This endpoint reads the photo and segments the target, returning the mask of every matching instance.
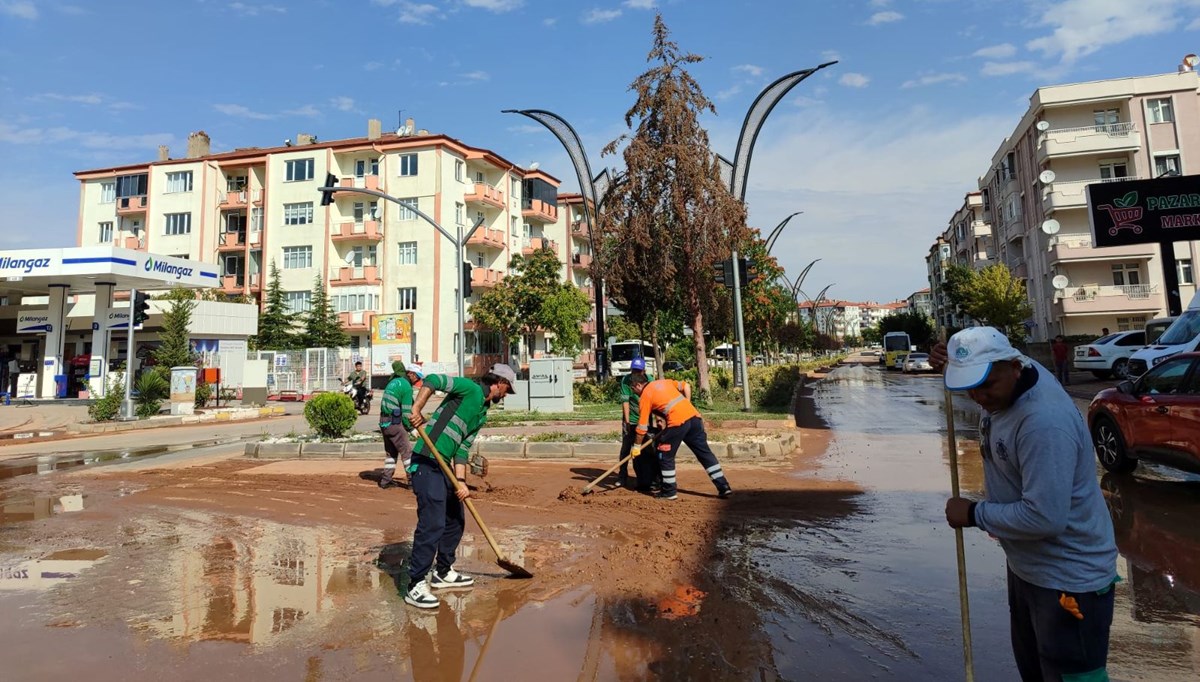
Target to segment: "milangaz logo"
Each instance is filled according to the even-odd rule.
[[[185,276],[189,277],[193,275],[193,268],[174,265],[160,261],[156,261],[152,258],[148,258],[144,269],[148,272],[152,271],[157,273],[169,275],[174,275],[175,279],[178,280]]]
[[[35,269],[45,268],[50,265],[51,259],[47,258],[31,258],[27,259],[6,257],[0,257],[0,270],[12,269],[15,270],[23,270],[26,274],[30,273]]]

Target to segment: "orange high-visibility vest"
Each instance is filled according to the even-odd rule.
[[[689,419],[701,416],[693,404],[682,393],[684,383],[670,380],[655,380],[645,386],[641,395],[639,421],[637,428],[638,435],[647,433],[651,412],[665,417],[667,428],[681,425]]]

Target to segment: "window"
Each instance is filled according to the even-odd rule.
[[[404,198],[399,200],[399,220],[405,221],[416,220],[418,216],[414,211],[409,209],[408,207],[416,208],[419,209],[418,200],[417,198]]]
[[[1150,123],[1158,123],[1171,122],[1174,120],[1172,102],[1170,98],[1148,99],[1146,105]]]
[[[312,246],[307,245],[305,246],[299,246],[283,247],[282,251],[283,255],[283,269],[303,269],[312,267]]]
[[[114,182],[105,182],[101,184],[101,192],[100,203],[105,204],[114,203],[116,198],[116,186]]]
[[[380,309],[379,295],[372,293],[346,293],[331,296],[331,304],[335,312],[346,312],[375,311]]]
[[[1194,285],[1195,283],[1192,263],[1191,259],[1177,259],[1178,279],[1179,285]]]
[[[241,213],[226,214],[225,221],[225,231],[232,233],[244,232],[246,228],[246,215]]]
[[[244,274],[244,257],[235,255],[226,255],[222,260],[222,275],[227,276],[237,276]]]
[[[1119,123],[1119,109],[1107,109],[1105,110],[1098,110],[1094,111],[1094,118],[1095,128],[1097,132],[1104,132],[1110,127]]]
[[[294,225],[311,224],[313,221],[313,202],[298,203],[284,204],[284,225]]]
[[[311,299],[312,291],[298,291],[284,292],[284,300],[289,313],[296,314],[309,312],[311,308]]]
[[[418,172],[418,156],[415,154],[404,154],[399,156],[399,176],[416,176]]]
[[[399,265],[413,265],[417,264],[417,242],[399,242]]]
[[[373,201],[368,203],[364,202],[355,202],[353,209],[354,219],[355,223],[361,223],[365,220],[371,220],[373,221],[378,219],[378,201]]]
[[[355,162],[355,176],[360,178],[369,175],[378,175],[378,167],[379,163],[377,159],[360,159]]]
[[[314,176],[314,160],[311,158],[307,159],[302,159],[290,160],[286,162],[286,182],[294,182],[311,180]]]
[[[120,199],[125,197],[144,196],[147,192],[147,174],[138,174],[136,175],[129,175],[116,178],[116,198]]]
[[[181,235],[190,234],[191,230],[191,212],[185,213],[173,213],[165,214],[165,224],[164,235]]]
[[[1157,178],[1170,175],[1170,176],[1181,175],[1181,160],[1179,154],[1172,154],[1170,155],[1163,155],[1154,157],[1155,168],[1154,177]]]
[[[398,288],[397,310],[402,311],[415,310],[417,305],[417,289],[414,287]]]
[[[513,198],[517,200],[520,196],[521,190],[521,181],[517,178],[512,178],[510,185],[510,193]]]
[[[455,207],[455,223],[460,226],[464,225],[464,211],[465,207],[464,204],[456,202]]]
[[[1111,266],[1114,286],[1135,286],[1140,284],[1140,272],[1136,263],[1130,263],[1126,264],[1114,264]]]
[[[374,244],[367,246],[356,246],[352,248],[353,260],[350,264],[354,267],[372,266],[376,264],[377,254],[377,248]]]
[[[464,181],[464,162],[461,160],[455,160],[455,180],[462,182]]]
[[[248,183],[247,180],[247,176],[227,176],[227,192],[238,192],[246,189]]]
[[[252,208],[250,216],[250,232],[260,232],[262,228],[263,208]]]
[[[1004,181],[1016,180],[1016,167],[1015,152],[1009,152],[1001,162],[1000,173],[1000,179]]]
[[[1135,390],[1137,394],[1162,394],[1167,395],[1176,393],[1185,378],[1192,363],[1191,358],[1179,358],[1166,361],[1146,373],[1137,383]]]
[[[166,188],[164,193],[179,193],[192,191],[193,177],[192,171],[181,171],[179,172],[168,172],[166,175]]]
[[[1120,161],[1113,161],[1101,162],[1099,167],[1101,178],[1107,180],[1128,177],[1127,166],[1126,161],[1122,160]]]
[[[499,332],[481,332],[477,334],[479,352],[483,354],[500,354],[502,350],[502,346]]]
[[[111,243],[113,240],[113,222],[101,222],[99,225],[99,241],[103,243]]]

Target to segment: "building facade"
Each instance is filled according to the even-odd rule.
[[[189,136],[187,157],[173,160],[163,147],[156,162],[75,173],[81,184],[78,245],[110,244],[185,257],[219,265],[221,291],[262,303],[273,266],[277,268],[290,311],[307,312],[318,277],[355,346],[366,347],[372,313],[413,312],[415,359],[451,371],[456,365],[458,280],[454,245],[406,206],[413,206],[452,233],[484,221],[465,246],[463,259],[473,267],[467,307],[506,276],[513,256],[542,248],[552,249],[563,263],[564,281],[574,281],[572,212],[558,210],[559,180],[543,171],[521,168],[494,153],[447,136],[415,130],[411,119],[395,133],[383,133],[379,120],[370,120],[366,137],[324,142],[304,133],[280,147],[239,149],[213,155],[203,131]],[[468,375],[478,375],[495,362],[509,360],[510,348],[498,335],[468,322],[465,337]],[[338,193],[331,204],[323,207],[319,190],[329,174],[339,186],[379,190],[401,200],[402,205],[360,194]],[[535,356],[549,352],[554,342],[541,334],[529,352]]]

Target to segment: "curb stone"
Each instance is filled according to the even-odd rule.
[[[571,458],[575,455],[572,443],[536,442],[534,443],[525,443],[525,458]]]
[[[340,443],[304,443],[300,449],[300,457],[303,459],[342,459],[344,452],[344,444]]]
[[[348,443],[344,444],[343,453],[343,458],[348,459],[379,459],[383,457],[384,451],[381,443],[372,443]]]
[[[297,443],[258,443],[256,449],[256,457],[260,459],[284,459],[299,458],[301,453],[301,444]]]

